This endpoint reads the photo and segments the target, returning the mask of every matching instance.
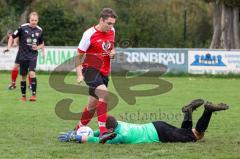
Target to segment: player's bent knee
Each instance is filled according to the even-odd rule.
[[[108,94],[106,93],[102,93],[99,92],[95,94],[97,95],[99,99],[97,100],[105,102],[108,100]]]
[[[108,96],[108,90],[104,84],[104,87],[98,87],[95,89],[95,93],[99,99],[102,99],[107,100]]]
[[[199,132],[195,130],[197,129],[192,129],[192,131],[196,138],[196,140],[200,140],[204,137],[204,133],[203,132]]]
[[[89,102],[87,106],[87,107],[90,111],[90,109],[95,109],[96,107],[96,103],[98,102]],[[96,100],[98,100],[97,98]]]
[[[36,73],[33,71],[31,71],[29,72],[30,78],[35,78],[36,77]]]

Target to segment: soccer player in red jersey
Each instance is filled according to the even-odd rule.
[[[77,129],[83,125],[87,125],[90,121],[94,115],[95,111],[97,112],[99,129],[100,129],[100,134],[103,134],[106,130],[105,123],[106,125],[107,111],[107,103],[108,91],[107,87],[109,79],[108,77],[110,73],[110,59],[114,58],[115,52],[114,46],[115,38],[115,31],[113,26],[116,22],[117,15],[113,9],[109,8],[104,8],[101,12],[99,16],[99,23],[85,31],[79,44],[78,49],[78,55],[76,58],[77,83],[80,83],[83,79],[89,87],[89,98],[88,105],[84,109],[82,115],[78,124],[75,129]]]

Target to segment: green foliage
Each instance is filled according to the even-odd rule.
[[[165,48],[180,47],[209,47],[212,33],[211,24],[211,10],[207,4],[202,1],[188,0],[189,1],[175,0],[100,0],[102,1],[94,0],[70,0],[72,1],[64,0],[44,0],[38,1],[24,0],[20,5],[18,1],[13,0],[8,1],[8,5],[13,5],[12,8],[14,15],[18,18],[20,13],[31,3],[31,10],[35,10],[39,12],[40,18],[39,25],[44,29],[45,41],[46,45],[71,45],[76,46],[78,44],[83,32],[88,28],[98,23],[98,15],[103,7],[110,7],[116,10],[119,17],[115,26],[116,30],[116,36],[117,46],[122,47],[121,43],[124,39],[130,41],[129,47],[161,47]],[[186,26],[184,26],[184,20],[186,20]],[[9,25],[12,25],[12,23],[5,22]],[[187,13],[185,18],[183,14]],[[2,11],[0,9],[0,16]]]
[[[208,47],[211,37],[211,19],[209,15],[209,12],[203,2],[198,2],[190,0],[185,3],[183,1],[177,0],[164,1],[156,0],[140,0],[136,1],[128,0],[122,1],[118,0],[120,1],[115,1],[115,5],[118,6],[117,11],[119,15],[119,21],[116,27],[118,40],[125,39],[130,39],[133,47]],[[186,38],[184,41],[184,14],[185,10],[187,13],[187,18],[186,16],[187,26],[186,30],[187,30]]]
[[[35,5],[37,5],[36,9],[40,15],[39,24],[44,30],[44,34],[45,44],[48,45],[59,45],[63,46],[68,45],[68,46],[75,45],[79,42],[79,35],[81,35],[79,28],[81,28],[84,20],[84,18],[80,16],[74,14],[74,13],[70,8],[66,8],[63,3],[60,2],[62,1],[54,2],[50,2],[46,3],[46,1],[40,1],[42,2]]]
[[[13,8],[14,8],[15,11],[17,15],[21,15],[21,14],[24,10],[26,6],[30,5],[32,1],[35,1],[33,0],[6,0],[7,4]]]
[[[212,31],[212,27],[211,25],[212,21],[209,10],[211,10],[211,6],[206,7],[201,1],[188,1],[187,5],[186,3],[187,19],[187,38],[186,43],[187,41],[187,47],[208,47],[210,43],[211,39]]]
[[[17,21],[14,10],[10,7],[6,6],[2,7],[0,7],[0,20],[1,18],[0,23],[0,37],[5,36],[3,35],[7,35],[6,34],[9,29],[13,30],[18,26]],[[10,15],[9,13],[10,11]]]

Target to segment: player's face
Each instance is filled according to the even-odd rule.
[[[110,30],[111,28],[112,30],[112,28],[116,22],[116,19],[114,18],[108,17],[110,18],[104,19],[101,18],[102,30],[102,31],[106,32]]]
[[[36,27],[38,23],[38,16],[31,16],[29,20],[30,26],[32,27]]]

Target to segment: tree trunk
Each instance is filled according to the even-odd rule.
[[[239,26],[239,8],[235,7],[234,9],[233,7],[233,25],[234,39],[234,44],[236,49],[240,49],[240,41]]]
[[[0,4],[3,4],[3,6],[6,6],[7,4],[6,0],[0,0]]]
[[[210,47],[210,49],[220,49],[218,48],[227,49],[238,49],[240,48],[240,44],[239,25],[239,8],[235,7],[230,7],[226,6],[223,2],[219,3],[215,2],[214,5],[213,21],[213,25],[214,31],[211,44]]]
[[[216,3],[214,3],[213,21],[213,28],[214,30],[212,40],[210,47],[210,49],[216,48],[220,48],[221,46],[221,40],[220,42],[221,34],[221,22],[222,10],[222,6],[220,4]]]
[[[233,9],[232,7],[228,7],[222,3],[222,23],[221,21],[222,28],[221,26],[222,34],[222,39],[221,37],[222,43],[222,48],[230,50],[229,49],[235,48],[234,44],[234,40],[233,37],[234,39],[233,28]]]

